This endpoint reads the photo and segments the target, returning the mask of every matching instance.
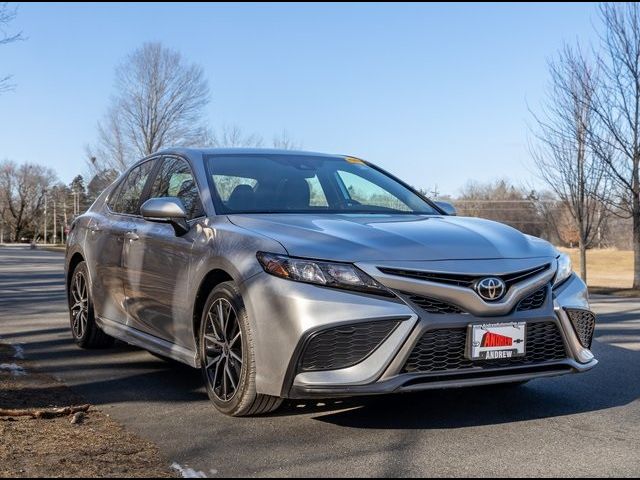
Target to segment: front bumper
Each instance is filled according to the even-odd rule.
[[[323,399],[359,396],[366,396],[417,391],[433,389],[456,388],[526,381],[531,379],[551,377],[573,373],[587,372],[597,364],[597,360],[593,360],[587,364],[580,364],[570,359],[557,363],[541,365],[536,367],[518,367],[506,369],[496,369],[489,372],[478,372],[445,376],[439,376],[416,374],[409,374],[397,375],[388,380],[381,380],[369,385],[344,385],[322,386],[298,383],[294,383],[289,392],[288,398],[295,399],[310,399],[314,398]]]
[[[546,300],[541,307],[528,311],[510,311],[507,315],[487,316],[469,314],[431,314],[402,299],[383,298],[287,281],[265,274],[258,274],[243,285],[245,301],[254,333],[254,347],[256,359],[256,386],[259,393],[290,398],[325,398],[393,393],[419,390],[505,383],[587,371],[598,364],[590,350],[583,347],[564,309],[569,308],[588,310],[587,290],[583,282],[574,275],[553,292],[549,285]],[[404,370],[407,360],[425,332],[447,328],[464,328],[473,323],[501,323],[506,321],[551,322],[557,327],[565,347],[566,357],[522,365],[427,372],[408,372]],[[390,320],[397,321],[397,326],[374,351],[360,362],[347,368],[319,371],[302,371],[301,359],[308,341],[313,335],[333,327]]]

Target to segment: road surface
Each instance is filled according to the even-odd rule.
[[[588,374],[540,380],[514,390],[487,387],[345,401],[341,403],[317,404],[291,403],[275,416],[235,419],[222,416],[210,406],[197,371],[159,360],[147,353],[119,343],[112,350],[88,352],[76,348],[70,337],[63,284],[63,255],[8,246],[0,249],[0,339],[23,346],[27,358],[36,362],[43,371],[55,375],[135,433],[156,443],[169,463],[174,462],[210,476],[626,476],[640,476],[640,301],[610,298],[594,301],[600,320],[593,349],[601,364]]]

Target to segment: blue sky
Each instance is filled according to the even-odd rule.
[[[29,40],[0,48],[0,73],[12,73],[18,89],[0,97],[0,158],[41,163],[54,168],[66,183],[77,173],[86,173],[84,146],[95,139],[95,125],[105,110],[112,92],[114,68],[122,58],[146,41],[161,41],[204,67],[213,95],[207,112],[211,125],[236,124],[248,133],[259,132],[267,140],[284,129],[307,150],[351,154],[373,161],[415,185],[454,194],[469,180],[485,181],[505,176],[519,183],[534,182],[527,146],[529,114],[527,104],[535,108],[542,99],[547,83],[546,61],[567,41],[595,42],[596,5],[590,4],[450,4],[327,4],[156,4],[26,4],[21,4],[14,28],[22,30]]]

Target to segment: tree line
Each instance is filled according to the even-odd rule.
[[[19,165],[14,162],[6,161],[0,163],[0,243],[9,242],[30,242],[41,241],[47,243],[64,243],[70,224],[75,217],[83,213],[112,180],[97,175],[86,185],[82,175],[78,175],[67,185],[58,181],[55,173],[50,169],[39,165],[27,163]]]
[[[536,190],[513,184],[507,178],[483,183],[472,181],[463,186],[457,196],[436,195],[438,199],[449,201],[455,206],[459,215],[485,218],[507,224],[527,234],[543,238],[559,246],[574,248],[579,246],[579,231],[571,214],[569,205],[550,190]],[[590,247],[605,248],[631,249],[631,224],[629,220],[612,215],[602,203],[600,209],[595,214],[603,216],[598,222],[598,227],[594,232]],[[427,197],[432,192],[422,191]]]

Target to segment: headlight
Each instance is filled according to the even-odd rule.
[[[569,255],[562,252],[557,258],[558,267],[554,281],[554,287],[560,284],[569,278],[573,272],[572,267],[572,263]]]
[[[331,287],[358,291],[388,296],[392,296],[391,292],[368,275],[353,265],[344,263],[336,263],[289,257],[285,255],[257,252],[257,258],[264,270],[268,273],[278,277],[295,281]]]

